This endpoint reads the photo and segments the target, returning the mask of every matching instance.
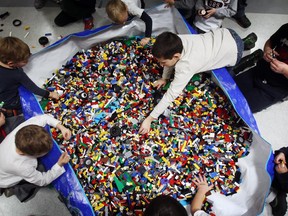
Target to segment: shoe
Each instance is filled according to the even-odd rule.
[[[10,197],[15,194],[14,191],[14,189],[12,188],[7,188],[6,190],[5,188],[4,194],[7,198]]]
[[[251,24],[250,20],[248,19],[246,15],[245,15],[241,17],[237,17],[233,16],[233,17],[240,26],[244,28],[248,28]]]
[[[287,211],[287,202],[286,198],[287,194],[284,192],[278,192],[277,196],[276,197],[272,202],[273,203],[275,199],[277,201],[273,204],[277,204],[272,206],[270,202],[270,204],[272,208],[272,212],[274,216],[285,216],[285,215]]]
[[[91,30],[94,26],[93,19],[92,15],[91,17],[83,19],[84,25],[84,30]]]
[[[244,45],[244,50],[249,50],[255,47],[255,44],[258,38],[256,34],[253,32],[251,33],[243,39],[242,38]]]
[[[1,188],[0,189],[0,196],[4,193],[5,189]]]
[[[36,9],[40,9],[44,7],[47,1],[48,0],[34,0],[34,6]]]
[[[259,60],[263,57],[264,53],[260,48],[252,53],[244,57],[233,67],[233,71],[235,74],[235,75],[239,73],[245,69],[249,67],[251,67],[255,65],[258,61]]]
[[[54,20],[54,22],[57,26],[62,27],[68,24],[78,21],[79,19],[72,17],[63,11],[61,11]]]

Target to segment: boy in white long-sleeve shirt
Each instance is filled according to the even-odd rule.
[[[52,148],[53,144],[51,136],[43,127],[47,124],[58,129],[62,132],[64,139],[68,140],[71,136],[70,130],[61,125],[59,121],[48,115],[39,115],[29,119],[14,129],[3,141],[0,146],[0,188],[5,190],[5,195],[8,196],[15,194],[20,201],[25,201],[31,196],[37,187],[47,185],[57,178],[65,172],[64,165],[69,162],[70,158],[65,151],[59,158],[58,161],[51,169],[46,172],[41,172],[36,169],[38,165],[37,158],[46,155]]]
[[[143,122],[139,131],[142,134],[149,133],[151,122],[159,117],[165,110],[182,92],[194,74],[219,68],[226,66],[234,66],[241,58],[243,50],[243,42],[239,36],[233,30],[224,28],[214,30],[208,33],[197,35],[179,35],[169,32],[164,32],[158,36],[152,50],[152,53],[164,68],[162,78],[156,81],[154,85],[158,88],[166,84],[167,81],[175,70],[174,79],[171,83],[166,93],[151,113]]]

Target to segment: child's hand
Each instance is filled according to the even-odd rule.
[[[154,84],[152,85],[158,89],[165,85],[166,85],[167,81],[168,80],[162,78],[160,79],[159,79],[153,83]]]
[[[142,122],[140,129],[139,130],[140,135],[141,134],[144,134],[149,133],[150,129],[151,123],[154,119],[153,117],[149,116]]]
[[[208,192],[212,189],[213,189],[214,185],[212,183],[209,187],[205,176],[204,177],[201,175],[200,174],[198,179],[196,176],[196,180],[193,180],[193,181],[197,186],[199,194],[200,193],[206,194]]]
[[[278,52],[277,52],[269,47],[264,50],[264,54],[263,57],[266,62],[270,62],[274,60],[272,59],[275,59],[275,57],[279,56]]]
[[[281,164],[282,163],[286,164],[286,160],[285,155],[283,152],[281,152],[274,158],[274,162],[277,164]]]
[[[215,8],[211,8],[213,9],[206,10],[206,15],[203,17],[207,19],[214,15],[216,13],[216,9]]]
[[[174,0],[164,0],[165,4],[166,2],[165,8],[168,8],[173,6],[175,2]]]
[[[71,137],[71,131],[70,130],[59,123],[56,127],[60,130],[62,134],[64,139],[67,140],[69,140]]]
[[[59,99],[59,95],[55,90],[54,92],[50,92],[49,94],[49,98],[52,98],[58,100]]]
[[[144,46],[149,43],[150,39],[151,38],[146,37],[142,39],[141,38],[140,45],[143,46]]]
[[[3,126],[5,123],[5,116],[1,111],[0,113],[0,126]]]
[[[279,59],[274,58],[273,59],[270,63],[270,66],[271,70],[275,72],[276,73],[283,74],[285,77],[288,73],[288,64],[287,64],[283,62],[278,60]]]
[[[59,163],[57,164],[61,167],[69,162],[70,158],[70,157],[67,152],[63,152],[59,158],[57,163]]]
[[[288,171],[286,164],[282,163],[281,163],[275,166],[275,168],[276,172],[280,174],[287,173]]]

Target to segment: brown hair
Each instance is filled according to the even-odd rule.
[[[53,144],[52,139],[50,135],[43,127],[36,125],[28,125],[22,128],[16,133],[15,142],[17,149],[18,149],[25,154],[32,156],[37,156],[45,154],[49,152],[52,148]]]
[[[10,61],[12,61],[14,63],[18,63],[22,61],[28,61],[30,54],[30,50],[28,45],[21,40],[15,37],[3,37],[5,38],[0,38],[0,61],[5,64],[6,64]]]
[[[174,55],[174,54],[179,53],[181,54],[183,49],[183,46],[182,41],[179,36],[171,32],[164,32],[162,33],[156,37],[156,41],[153,46],[152,51],[153,56],[157,58],[172,59]]]
[[[128,13],[127,7],[125,3],[124,3],[120,0],[111,0],[107,3],[106,7],[106,11],[109,18],[116,23],[120,23],[119,18],[124,15],[122,14]]]

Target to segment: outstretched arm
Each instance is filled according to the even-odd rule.
[[[197,176],[195,181],[193,181],[197,186],[197,192],[191,203],[191,212],[193,216],[195,212],[199,210],[201,210],[202,205],[204,200],[205,200],[206,194],[208,192],[213,189],[213,185],[208,186],[208,185],[205,175],[203,178],[200,174],[198,179]]]

